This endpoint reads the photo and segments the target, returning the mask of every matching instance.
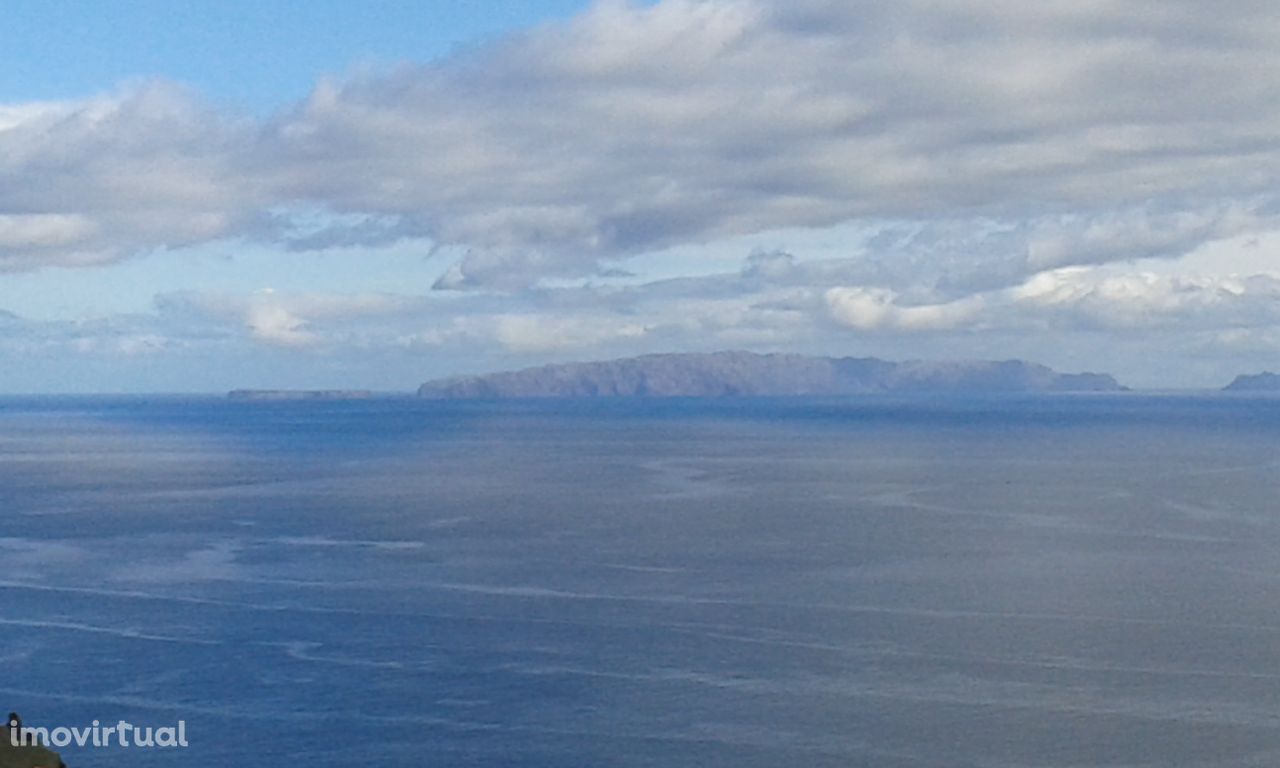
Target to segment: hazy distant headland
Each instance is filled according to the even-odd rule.
[[[372,397],[372,392],[365,390],[311,390],[239,389],[228,392],[228,398],[234,400],[257,401],[314,400],[345,400],[366,399]]]
[[[825,396],[893,392],[1015,393],[1020,392],[1113,392],[1125,389],[1111,375],[1099,373],[1062,374],[1042,365],[1020,361],[892,362],[874,358],[839,358],[730,351],[711,353],[659,354],[605,361],[549,365],[523,370],[427,381],[417,390],[420,397],[440,399],[607,397]]]
[[[1275,392],[1280,393],[1280,375],[1270,372],[1263,372],[1258,374],[1242,374],[1225,387],[1223,391],[1234,392]]]

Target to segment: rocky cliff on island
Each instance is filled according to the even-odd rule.
[[[1229,392],[1273,392],[1280,393],[1280,375],[1268,371],[1257,374],[1238,376],[1223,390]]]
[[[1013,393],[1022,392],[1110,392],[1124,389],[1111,375],[1096,373],[1063,374],[1038,364],[1021,361],[893,362],[872,358],[837,358],[782,354],[736,352],[660,354],[606,361],[549,365],[516,371],[443,379],[424,383],[417,392],[421,397],[439,399],[472,399],[618,397],[826,396],[891,392]]]

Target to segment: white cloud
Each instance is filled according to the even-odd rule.
[[[0,249],[48,249],[70,246],[83,241],[91,235],[94,228],[92,221],[83,215],[73,215],[38,213],[34,214],[0,214]]]
[[[1044,233],[1032,255],[1034,268],[1127,256],[1100,243],[1109,225],[1127,233],[1142,222],[1108,222],[1108,206],[1136,206],[1162,197],[1199,219],[1270,188],[1278,157],[1257,147],[1277,127],[1278,78],[1241,79],[1239,66],[1262,72],[1278,58],[1260,29],[1275,28],[1279,13],[1258,4],[1233,4],[1228,25],[1221,10],[1136,11],[1105,2],[1085,12],[1052,2],[1018,9],[1003,3],[831,3],[673,2],[646,7],[607,2],[572,24],[533,33],[454,61],[326,87],[276,127],[280,137],[307,136],[306,165],[289,163],[295,193],[349,208],[402,215],[408,228],[474,249],[445,285],[517,285],[543,276],[588,273],[599,261],[670,245],[789,226],[827,226],[858,217],[929,218],[975,210],[1013,223],[1046,212],[1085,218],[1084,237],[1073,241]],[[355,150],[330,167],[326,143]],[[1209,56],[1184,38],[1202,35],[1217,51]],[[1150,250],[1161,246],[1139,235],[1133,245]]]
[[[265,289],[248,296],[188,292],[161,296],[157,300],[160,310],[168,317],[187,315],[226,325],[239,326],[255,341],[289,347],[304,347],[335,341],[333,325],[343,326],[363,318],[393,315],[415,304],[417,300],[386,294],[282,294],[270,289]]]
[[[0,106],[0,217],[59,216],[48,220],[11,218],[0,251],[0,268],[102,263],[135,253],[228,237],[283,239],[300,248],[370,244],[417,236],[470,249],[442,286],[519,288],[544,278],[590,274],[606,262],[665,247],[787,227],[824,227],[855,219],[931,221],[976,215],[1017,228],[1058,216],[1070,232],[1038,228],[1024,269],[1039,269],[1178,251],[1250,227],[1261,195],[1273,195],[1280,157],[1272,139],[1280,127],[1280,8],[1247,0],[1204,3],[1053,2],[746,0],[667,0],[649,5],[605,1],[572,21],[539,28],[427,65],[321,83],[304,102],[259,122],[219,114],[176,86],[151,83],[83,102]],[[330,211],[338,223],[317,233],[291,230],[286,212],[300,207]]]
[[[0,270],[101,265],[137,254],[238,237],[296,251],[375,248],[418,238],[435,254],[465,254],[441,276],[435,296],[313,293],[315,285],[255,294],[195,291],[160,296],[155,313],[51,323],[7,319],[2,349],[72,348],[82,354],[138,354],[239,345],[272,353],[384,348],[468,360],[721,347],[834,350],[884,337],[905,350],[967,351],[943,342],[980,334],[1039,350],[1044,339],[1097,333],[1119,346],[1146,333],[1229,339],[1231,349],[1268,349],[1278,335],[1276,249],[1280,167],[1280,5],[1250,1],[1192,2],[954,0],[666,0],[649,4],[605,2],[572,20],[495,41],[429,64],[323,80],[307,98],[260,120],[221,113],[176,84],[142,83],[82,101],[0,105]],[[780,238],[734,272],[708,243],[803,230],[805,243],[831,237],[818,258]],[[647,279],[638,254],[661,263],[666,280]],[[1263,238],[1245,262],[1229,262],[1251,236]],[[601,282],[598,275],[621,267],[640,274]]]
[[[303,346],[315,343],[318,337],[306,329],[304,321],[280,305],[255,301],[250,303],[246,312],[245,323],[251,334],[257,340],[288,346]]]
[[[983,307],[982,297],[972,297],[942,304],[908,305],[899,304],[897,293],[887,289],[871,289],[860,287],[835,287],[825,292],[825,300],[832,316],[838,323],[859,330],[939,331],[950,330],[967,325],[977,318]]]
[[[1120,329],[1167,327],[1189,328],[1195,330],[1261,327],[1280,323],[1280,274],[1172,276],[1143,272],[1119,273],[1091,268],[1069,268],[1041,273],[1009,293],[1027,312],[1064,314],[1067,320]]]
[[[155,249],[171,248],[247,232],[270,198],[263,195],[249,164],[253,149],[254,126],[217,114],[176,85],[152,83],[82,102],[39,105],[8,110],[0,119],[0,261],[0,269],[17,270],[49,265],[70,266],[100,264]]]
[[[68,355],[86,362],[147,354],[154,360],[199,360],[221,369],[220,361],[254,359],[276,366],[275,378],[254,380],[263,385],[321,380],[345,387],[372,380],[382,387],[409,387],[429,374],[497,369],[548,361],[610,357],[661,351],[748,348],[757,350],[912,357],[1026,357],[1059,366],[1113,370],[1130,383],[1224,383],[1241,370],[1265,367],[1280,349],[1280,273],[1232,272],[1190,274],[1179,270],[1198,262],[1198,255],[1170,263],[1168,275],[1119,263],[1048,269],[1018,284],[951,299],[927,300],[872,283],[830,286],[844,266],[801,262],[782,253],[747,257],[743,269],[715,275],[618,286],[574,286],[504,295],[475,292],[449,297],[376,294],[317,294],[263,291],[246,294],[188,292],[159,296],[154,314],[113,316],[77,322],[34,322],[8,316],[0,355],[27,362]],[[247,384],[231,365],[223,378],[229,387]]]
[[[582,318],[557,318],[534,314],[502,314],[494,319],[494,336],[505,347],[515,352],[542,352],[594,346],[606,342],[643,337],[646,331],[643,325],[616,321],[610,318],[602,322],[598,319]]]

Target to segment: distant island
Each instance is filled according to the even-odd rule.
[[[1238,376],[1223,390],[1229,392],[1275,392],[1280,393],[1280,375],[1269,372],[1263,372],[1258,374]]]
[[[239,389],[228,392],[228,398],[232,400],[253,401],[319,400],[346,400],[367,399],[372,397],[372,392],[365,390],[271,390]]]
[[[1023,392],[1112,392],[1125,390],[1111,375],[1096,373],[1063,374],[1041,365],[1022,361],[892,362],[874,358],[837,358],[730,351],[711,353],[659,354],[607,361],[560,364],[515,371],[428,381],[418,389],[419,397],[437,399],[484,399],[606,397],[825,396],[890,392],[1018,393]]]

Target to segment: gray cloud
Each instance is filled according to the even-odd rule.
[[[321,361],[339,382],[363,361],[446,372],[564,358],[729,347],[906,356],[1030,356],[1066,367],[1122,367],[1145,355],[1194,356],[1216,376],[1236,361],[1272,358],[1280,335],[1280,274],[1265,233],[1279,230],[1280,6],[1254,0],[1135,2],[1130,1],[872,0],[665,0],[648,6],[606,1],[580,17],[467,50],[439,62],[321,82],[307,98],[261,120],[226,114],[172,83],[143,83],[80,102],[0,106],[0,271],[102,265],[144,253],[237,238],[295,251],[378,249],[410,239],[437,254],[459,254],[430,295],[184,292],[159,296],[154,311],[70,321],[31,321],[0,312],[0,355],[210,359],[277,360],[282,377]],[[1266,243],[1244,265],[1206,264],[1203,245],[1260,234]],[[783,232],[736,268],[722,268],[726,239]],[[845,226],[818,255],[790,246],[787,233]]]
[[[471,293],[445,302],[436,297],[380,294],[283,294],[267,291],[245,296],[189,292],[158,297],[154,327],[138,326],[138,316],[95,324],[95,329],[133,336],[178,328],[183,343],[201,343],[230,335],[267,345],[325,350],[356,346],[432,350],[463,357],[480,350],[534,356],[739,346],[780,349],[807,343],[825,347],[885,338],[944,336],[956,332],[1011,334],[1084,330],[1138,338],[1152,331],[1199,333],[1280,329],[1280,274],[1166,275],[1114,265],[1075,266],[1042,271],[1018,284],[970,294],[961,298],[921,300],[887,288],[855,282],[838,283],[841,262],[798,263],[789,253],[748,254],[740,271],[619,286],[591,285],[526,291],[517,295]]]
[[[271,199],[245,164],[245,150],[253,145],[254,127],[203,107],[180,87],[156,82],[80,103],[32,105],[7,112],[0,120],[0,271],[52,266],[98,265],[155,249],[173,248],[244,233]]]
[[[74,321],[34,321],[6,315],[0,357],[23,361],[21,371],[40,361],[67,360],[72,372],[105,360],[189,361],[218,372],[226,387],[321,380],[340,384],[405,388],[431,372],[479,371],[548,361],[609,357],[657,351],[739,348],[895,357],[1026,357],[1065,367],[1112,369],[1134,384],[1225,381],[1243,367],[1266,367],[1280,338],[1280,273],[1195,273],[1186,262],[1160,273],[1122,264],[1072,266],[1042,271],[1021,282],[952,298],[914,296],[872,283],[839,279],[858,272],[840,260],[805,262],[785,252],[748,253],[738,271],[622,285],[593,284],[528,290],[515,294],[472,292],[453,296],[260,292],[241,294],[189,291],[158,296],[154,312]],[[1161,360],[1182,361],[1185,371],[1165,371]]]
[[[966,211],[1016,223],[1044,213],[1106,218],[1112,206],[1134,206],[1165,198],[1206,219],[1196,206],[1222,209],[1222,197],[1243,199],[1271,188],[1278,157],[1272,147],[1280,80],[1269,73],[1279,61],[1266,30],[1276,29],[1280,14],[1262,3],[1232,3],[1229,10],[1176,3],[1160,8],[1105,2],[1088,5],[936,2],[894,3],[665,2],[649,9],[608,2],[567,26],[536,32],[443,64],[323,88],[275,127],[289,165],[293,193],[357,210],[395,213],[421,232],[474,250],[441,284],[517,286],[547,275],[586,274],[604,260],[670,245],[790,226],[825,226],[856,218],[930,219]],[[1033,255],[1046,266],[1127,256],[1086,239]],[[330,165],[335,146],[345,149],[339,166]]]
[[[1272,193],[1280,159],[1273,137],[1280,128],[1280,8],[1265,2],[1042,2],[785,2],[666,0],[648,7],[608,1],[570,22],[547,26],[428,65],[320,84],[307,100],[259,123],[216,113],[176,87],[151,84],[81,103],[10,107],[0,115],[0,268],[104,263],[135,253],[229,237],[276,238],[297,249],[382,244],[419,237],[469,250],[440,286],[520,288],[543,278],[588,275],[628,256],[658,248],[786,227],[821,227],[851,220],[908,220],[926,227],[938,219],[981,218],[1033,236],[1024,261],[978,252],[933,254],[940,287],[983,289],[985,272],[1009,284],[1038,269],[1175,250],[1249,223],[1258,195]],[[301,207],[332,213],[334,222],[310,230],[289,213]],[[1084,235],[1044,231],[1044,217],[1060,217]],[[1115,208],[1148,210],[1146,222],[1115,216]],[[1183,217],[1168,234],[1161,216]]]

